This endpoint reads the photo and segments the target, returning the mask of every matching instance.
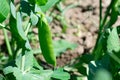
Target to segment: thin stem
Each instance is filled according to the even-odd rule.
[[[15,57],[19,56],[21,54],[22,50],[23,49],[19,49],[16,54]]]
[[[108,53],[110,57],[114,59],[116,62],[120,64],[120,59],[113,53]]]
[[[28,23],[28,24],[25,30],[25,35],[26,37],[28,33],[31,25],[31,23]]]
[[[6,44],[8,51],[9,54],[12,58],[13,53],[12,55],[12,51],[9,41],[6,29],[3,28],[3,31],[5,39]]]
[[[100,9],[99,18],[100,18],[99,25],[101,24],[102,18],[102,0],[99,0],[99,11]]]
[[[110,4],[108,7],[105,15],[103,20],[101,22],[100,28],[100,32],[102,32],[102,30],[107,20],[107,18],[109,15],[110,9],[111,9],[113,5],[112,0]]]
[[[5,27],[5,25],[0,23],[0,27],[4,28],[9,31],[11,30],[7,27],[6,28],[7,24]]]
[[[110,5],[108,6],[105,16],[104,17],[101,21],[101,15],[102,15],[101,9],[100,12],[100,18],[101,22],[100,20],[99,30],[97,40],[95,46],[93,50],[93,54],[95,57],[100,55],[97,55],[102,53],[97,51],[99,50],[100,52],[102,48],[102,44],[103,40],[102,42],[104,33],[103,31],[103,27],[104,27],[107,20],[107,18],[109,15],[109,13],[113,5],[111,0],[111,2]],[[102,2],[100,1],[101,2],[100,5],[102,5]],[[98,47],[101,45],[101,48]]]

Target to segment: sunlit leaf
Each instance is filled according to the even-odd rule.
[[[38,18],[35,14],[31,13],[30,17],[32,25],[36,25],[38,22]]]
[[[0,0],[0,23],[4,21],[7,17],[9,13],[10,10],[9,7],[7,0]]]
[[[23,69],[28,71],[32,68],[33,64],[33,56],[31,52],[25,51],[25,55],[22,56],[21,54],[20,56],[16,58],[16,64],[19,69]]]
[[[120,42],[119,37],[117,32],[117,28],[113,28],[112,32],[111,30],[109,37],[108,35],[107,46],[107,48],[109,52],[113,51],[117,52],[120,51]]]
[[[70,75],[66,72],[63,71],[63,68],[57,68],[59,69],[55,70],[52,76],[52,77],[57,79],[60,80],[69,80],[70,79]]]

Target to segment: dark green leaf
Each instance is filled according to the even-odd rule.
[[[22,12],[27,13],[29,15],[30,15],[32,7],[31,9],[31,7],[29,3],[23,0],[21,2],[21,8]]]
[[[29,2],[30,3],[34,5],[36,0],[28,0]]]

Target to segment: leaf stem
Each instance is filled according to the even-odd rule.
[[[10,29],[5,26],[5,25],[0,23],[0,29],[1,27],[6,29],[6,30],[10,31]]]
[[[28,33],[31,26],[31,22],[30,24],[29,22],[25,30],[25,35],[26,37]]]
[[[108,55],[112,58],[118,63],[120,64],[120,60],[114,53],[110,53],[109,51]]]
[[[104,20],[101,20],[100,28],[100,32],[102,32],[104,26],[107,20],[107,18],[109,15],[109,13],[113,5],[113,4],[112,0],[110,4],[108,7],[105,15],[103,19]]]
[[[7,45],[8,52],[11,58],[13,55],[12,50],[10,45],[7,33],[6,29],[3,28],[4,38],[5,36],[6,47]]]

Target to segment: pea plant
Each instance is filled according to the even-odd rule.
[[[49,16],[46,16],[46,12],[52,7],[56,4],[61,2],[60,1],[62,0],[18,0],[21,2],[17,3],[14,3],[17,1],[11,0],[0,0],[0,29],[3,30],[4,35],[7,48],[8,54],[5,54],[9,57],[8,58],[4,57],[0,54],[0,62],[2,62],[2,65],[0,65],[0,80],[83,80],[83,76],[87,76],[87,80],[119,80],[120,78],[120,34],[120,25],[115,26],[115,24],[118,20],[118,18],[120,14],[120,0],[111,0],[110,4],[106,10],[105,15],[103,15],[102,10],[102,0],[99,0],[99,6],[100,4],[99,12],[100,10],[99,19],[99,26],[98,37],[96,41],[96,44],[91,54],[86,54],[81,56],[77,58],[75,63],[68,65],[63,68],[56,68],[56,55],[54,51],[53,46],[52,36],[49,23]],[[30,41],[28,37],[29,36],[29,32],[32,27],[37,27],[38,31],[38,35],[41,51],[43,56],[47,63],[52,65],[54,69],[45,69],[39,64],[34,56],[34,51],[30,45]],[[78,72],[82,74],[82,76],[77,76],[73,74],[72,74],[70,78],[70,74],[68,74],[75,70],[74,69],[78,71]],[[9,39],[8,32],[12,35]],[[68,71],[69,73],[65,72],[64,70]],[[59,8],[59,4],[57,5]]]
[[[63,71],[63,68],[56,68],[56,57],[54,53],[52,41],[52,35],[50,29],[50,28],[47,17],[45,14],[48,10],[58,2],[60,1],[58,0],[20,0],[20,3],[18,4],[13,0],[0,0],[0,26],[4,33],[5,37],[6,44],[7,46],[9,59],[8,57],[8,63],[3,65],[1,70],[0,71],[0,80],[42,80],[66,80],[70,79],[70,75],[66,72]],[[38,64],[34,56],[33,55],[34,51],[33,51],[29,42],[28,35],[30,28],[34,26],[36,26],[38,29],[38,33],[39,41],[42,53],[46,61],[54,67],[53,70],[46,70],[41,66]],[[11,44],[10,42],[7,35],[7,31],[9,31],[11,34]],[[23,23],[26,22],[25,24]],[[27,21],[26,19],[27,17]]]
[[[80,73],[84,76],[76,76],[78,77],[73,76],[72,79],[73,80],[82,80],[82,77],[85,76],[87,76],[87,79],[90,80],[119,80],[120,78],[120,36],[119,38],[120,30],[120,25],[115,26],[115,24],[118,20],[118,18],[120,14],[120,0],[111,0],[110,4],[109,5],[106,10],[105,15],[103,15],[102,10],[102,0],[99,0],[99,6],[100,4],[99,13],[100,11],[99,17],[100,21],[99,22],[99,26],[98,37],[96,41],[96,44],[91,54],[84,55],[76,59],[79,60],[78,63],[71,65],[68,66],[71,67],[72,67],[77,69],[79,73]]]
[[[118,0],[111,0],[111,2],[106,11],[106,13],[103,19],[102,16],[102,0],[100,0],[100,23],[98,37],[95,47],[93,51],[94,59],[98,61],[98,63],[102,64],[101,65],[101,68],[102,67],[108,71],[112,76],[112,78],[108,80],[111,80],[112,80],[113,77],[113,80],[114,80],[118,80],[120,77],[120,41],[119,36],[120,32],[119,27],[120,29],[119,25],[116,26],[114,25],[117,21],[120,14],[120,1]],[[98,65],[98,66],[99,67],[100,65]],[[101,63],[100,61],[101,59]],[[109,79],[105,79],[107,80]]]

